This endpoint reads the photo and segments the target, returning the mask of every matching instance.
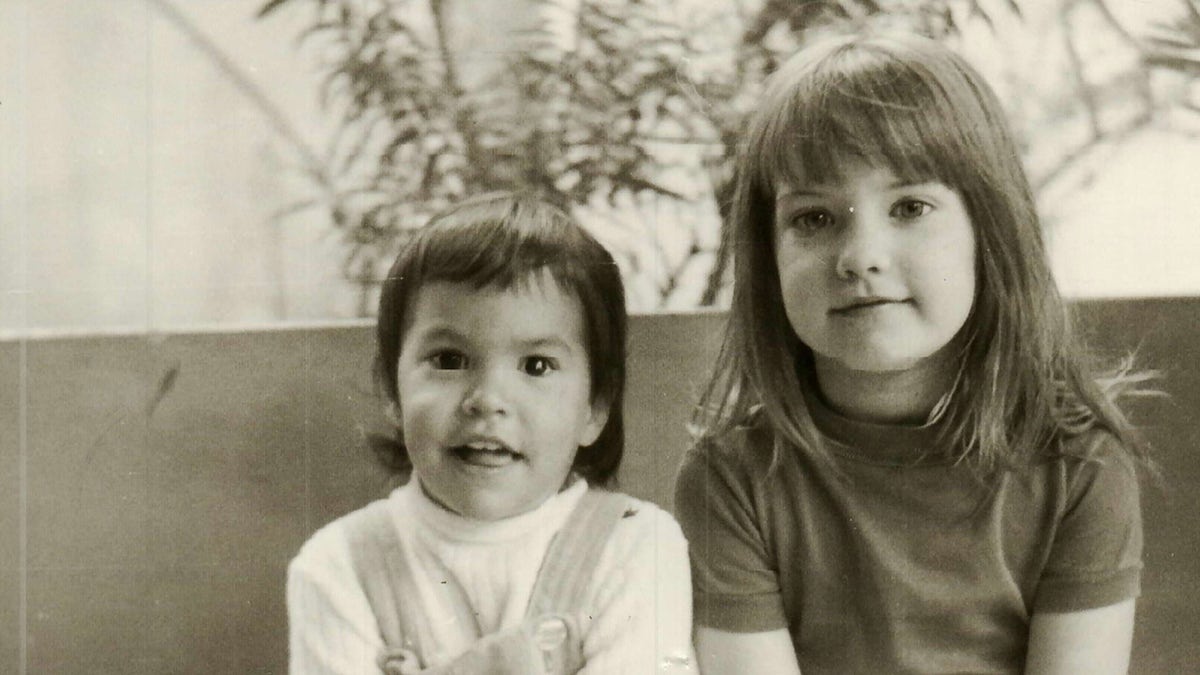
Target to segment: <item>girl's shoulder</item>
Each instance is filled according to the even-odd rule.
[[[692,445],[684,455],[683,466],[697,465],[720,471],[732,471],[760,477],[767,475],[776,458],[776,446],[782,441],[767,422],[765,414],[755,410],[736,424],[730,424],[718,429],[705,429],[696,435]]]
[[[1101,427],[1094,428],[1060,439],[1057,451],[1043,461],[1040,469],[1035,466],[1034,470],[1043,474],[1044,479],[1062,486],[1071,505],[1085,499],[1108,503],[1120,503],[1135,509],[1145,466],[1122,442],[1117,435]]]
[[[1118,470],[1136,473],[1138,462],[1132,450],[1125,445],[1117,434],[1103,427],[1095,426],[1082,432],[1065,436],[1059,439],[1056,452],[1052,453],[1053,460],[1063,463],[1070,472],[1084,470],[1089,467],[1096,469],[1109,466]]]

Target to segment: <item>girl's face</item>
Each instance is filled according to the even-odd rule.
[[[579,447],[594,442],[607,421],[607,407],[590,402],[590,380],[581,305],[573,295],[563,293],[548,275],[533,277],[527,285],[505,290],[447,282],[430,282],[418,291],[400,350],[397,374],[403,437],[417,476],[428,495],[450,510],[475,519],[498,520],[532,510],[563,487]]]
[[[938,182],[908,184],[897,178],[891,170],[860,163],[849,163],[840,181],[830,184],[782,184],[778,186],[775,208],[776,259],[786,314],[795,333],[812,350],[819,372],[887,372],[946,367],[947,359],[931,359],[949,344],[965,323],[975,296],[975,234],[963,202],[954,190]]]

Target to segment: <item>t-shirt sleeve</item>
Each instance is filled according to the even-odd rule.
[[[337,522],[318,531],[305,545],[289,565],[286,591],[289,632],[289,672],[293,675],[338,675],[381,673],[377,659],[384,649],[378,626],[368,600],[354,572],[345,538]]]
[[[1034,611],[1058,613],[1103,607],[1136,597],[1140,591],[1143,539],[1138,478],[1134,461],[1112,436],[1104,434],[1098,437],[1087,457],[1079,461],[1069,482],[1068,501],[1056,531],[1049,557],[1038,588]]]
[[[752,472],[732,455],[711,447],[701,447],[692,450],[686,455],[677,478],[675,489],[676,516],[689,542],[694,594],[696,624],[732,632],[763,632],[787,627],[778,575],[754,496]]]

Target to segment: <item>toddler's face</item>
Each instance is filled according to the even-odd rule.
[[[951,342],[969,316],[975,296],[975,235],[969,215],[958,193],[940,182],[905,184],[888,169],[858,163],[847,166],[841,181],[828,185],[780,185],[775,207],[776,256],[786,314],[797,336],[813,350],[818,367],[877,372],[909,370],[945,364],[946,359],[930,359]]]
[[[578,298],[563,292],[548,275],[540,275],[509,291],[445,282],[430,282],[417,293],[401,347],[397,373],[403,436],[417,476],[426,492],[449,510],[477,519],[496,520],[529,511],[562,488],[579,446],[592,444],[604,427],[608,408],[590,402],[590,372],[584,337],[583,312]]]

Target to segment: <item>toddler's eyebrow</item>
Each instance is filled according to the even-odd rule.
[[[534,335],[517,339],[516,344],[519,349],[530,351],[556,349],[566,352],[574,352],[570,341],[563,337],[556,334]],[[462,342],[471,340],[468,336],[449,326],[443,326],[435,325],[421,332],[420,337],[427,341],[452,341]]]
[[[421,332],[420,337],[426,340],[461,340],[465,338],[461,333],[448,326],[438,326],[436,325]]]
[[[557,335],[549,335],[547,336],[539,336],[527,338],[519,341],[519,345],[524,349],[533,350],[552,349],[556,349],[568,352],[574,351],[569,341]]]

